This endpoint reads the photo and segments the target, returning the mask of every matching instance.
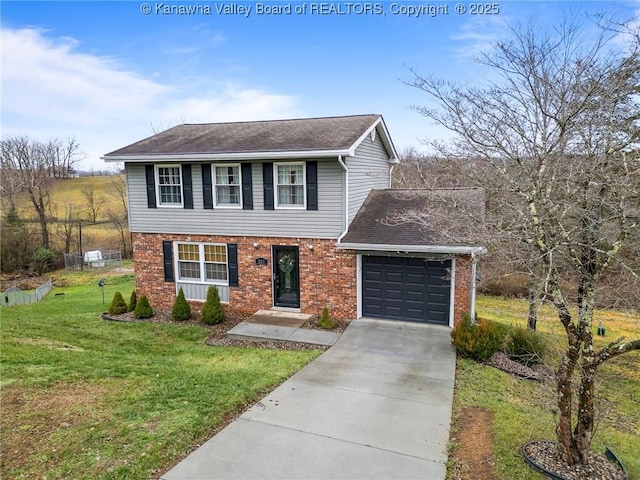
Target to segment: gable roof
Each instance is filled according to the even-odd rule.
[[[485,194],[483,188],[457,188],[453,189],[388,189],[371,191],[349,227],[346,235],[342,239],[338,247],[359,250],[405,251],[441,253],[479,253],[483,251],[482,242],[485,207]]]
[[[375,129],[384,144],[390,159],[397,160],[397,155],[381,115],[369,115],[244,122],[193,124],[185,124],[177,126],[107,154],[102,158],[107,161],[126,161],[147,160],[151,157],[167,159],[175,158],[216,159],[249,159],[272,158],[317,157],[344,155],[353,156],[358,145]]]

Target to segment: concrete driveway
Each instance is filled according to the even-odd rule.
[[[334,346],[281,385],[163,476],[164,480],[229,479],[408,479],[439,480],[445,477],[455,369],[455,352],[450,343],[449,329],[445,327],[393,321],[361,319],[352,322]]]

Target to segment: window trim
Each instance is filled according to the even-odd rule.
[[[182,168],[182,164],[155,164],[154,167],[155,178],[156,196],[157,207],[162,208],[184,208],[184,180]],[[161,187],[166,185],[160,185],[159,179],[160,177],[159,169],[161,168],[178,168],[180,177],[180,203],[163,203],[161,200],[162,197],[161,192]]]
[[[293,210],[306,210],[307,206],[307,182],[306,161],[298,161],[296,162],[274,162],[273,167],[273,172],[274,176],[273,180],[274,202],[274,209]],[[281,186],[278,181],[279,180],[278,171],[278,166],[292,166],[295,165],[302,165],[302,184],[301,184],[303,200],[302,204],[287,204],[281,205],[279,199],[279,187]],[[292,184],[285,184],[284,186],[289,186]]]
[[[227,209],[242,209],[243,207],[242,175],[242,168],[240,163],[214,163],[211,168],[212,182],[212,187],[214,208]],[[218,203],[217,188],[218,188],[216,172],[216,167],[237,167],[238,171],[238,184],[233,186],[238,186],[239,196],[239,204],[232,204]],[[222,186],[230,186],[228,185],[219,185]]]
[[[226,243],[204,242],[175,241],[173,245],[174,251],[174,268],[175,274],[174,278],[176,283],[201,284],[227,286],[229,286],[229,258],[228,247]],[[225,263],[227,280],[206,280],[206,263],[213,263],[222,264],[218,262],[206,262],[205,260],[204,249],[205,245],[211,246],[224,247],[226,261]],[[198,247],[199,258],[198,262],[200,266],[200,279],[198,280],[191,278],[182,278],[180,270],[179,245],[197,245]],[[188,260],[184,260],[185,262],[189,262]]]

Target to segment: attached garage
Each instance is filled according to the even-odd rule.
[[[362,294],[361,299],[363,316],[369,317],[448,325],[450,317],[451,293],[451,260],[431,260],[424,258],[412,257],[362,255]]]
[[[476,258],[486,251],[481,243],[484,227],[484,190],[480,188],[430,189],[396,189],[372,190],[350,224],[346,232],[339,240],[337,248],[352,250],[357,256],[357,316],[426,323],[453,327],[461,321],[464,314],[475,316]]]

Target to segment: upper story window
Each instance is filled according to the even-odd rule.
[[[275,164],[276,174],[276,190],[277,206],[287,208],[305,208],[305,165],[303,161],[302,163],[279,163]]]
[[[214,170],[213,174],[214,180],[216,206],[223,207],[241,207],[241,182],[240,165],[214,165]]]
[[[159,205],[166,206],[182,206],[183,199],[182,196],[182,190],[181,167],[178,165],[171,165],[167,166],[156,166],[156,176],[158,197]]]
[[[228,271],[227,252],[226,245],[194,243],[177,243],[178,279],[182,281],[208,283],[227,284],[228,278]]]

